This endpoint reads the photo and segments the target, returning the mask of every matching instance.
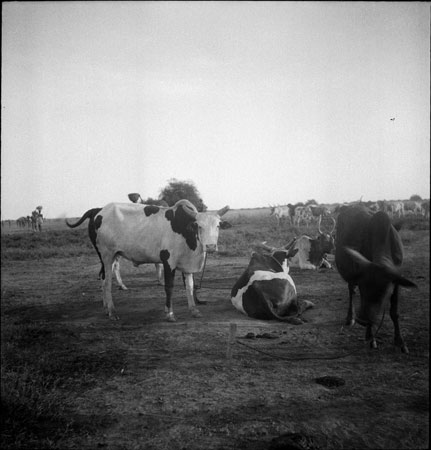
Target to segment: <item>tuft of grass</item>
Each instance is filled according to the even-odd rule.
[[[1,254],[2,266],[5,261],[15,260],[34,260],[46,258],[65,257],[74,257],[84,255],[94,255],[95,251],[89,239],[87,230],[83,229],[77,230],[62,230],[37,233],[23,233],[1,236]]]
[[[106,352],[99,353],[100,347],[91,346],[101,340],[92,338],[90,342],[85,342],[74,329],[46,323],[7,324],[3,320],[2,327],[1,378],[1,447],[8,449],[57,449],[62,447],[59,443],[68,437],[74,435],[85,427],[92,426],[71,414],[68,408],[71,399],[75,398],[77,393],[90,389],[98,383],[118,374],[124,365],[125,352],[116,344]]]

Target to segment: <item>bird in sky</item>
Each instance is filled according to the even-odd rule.
[[[395,121],[395,117],[390,119],[391,121]]]

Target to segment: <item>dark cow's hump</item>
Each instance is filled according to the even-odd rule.
[[[156,214],[160,211],[160,207],[155,205],[146,205],[144,208],[144,212],[147,217],[148,217],[151,215]]]
[[[193,225],[195,221],[189,214],[185,212],[183,206],[179,205],[176,209],[169,208],[165,213],[166,219],[171,223],[171,227],[174,232],[179,234],[183,236],[188,246],[192,250],[196,250],[197,246],[197,229]]]
[[[362,253],[367,245],[369,224],[372,216],[363,206],[346,206],[341,208],[336,227],[335,254],[335,261],[337,269],[342,278],[347,282],[355,282],[359,275],[359,267],[345,251],[343,247],[350,247]]]

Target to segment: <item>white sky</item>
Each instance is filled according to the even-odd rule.
[[[321,204],[357,200],[406,199],[415,193],[429,199],[430,181],[430,3],[419,2],[21,2],[2,3],[1,219],[13,219],[29,214],[38,205],[43,205],[45,217],[80,216],[87,210],[114,201],[126,202],[129,191],[156,198],[171,178],[194,182],[209,209],[257,207],[316,199]]]

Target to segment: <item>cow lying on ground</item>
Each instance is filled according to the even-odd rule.
[[[381,211],[372,215],[363,207],[357,206],[341,208],[337,224],[335,261],[339,272],[343,279],[348,283],[349,295],[349,306],[346,321],[346,325],[353,325],[356,321],[362,325],[366,326],[366,339],[370,341],[370,346],[376,349],[376,328],[386,300],[390,295],[390,316],[394,325],[394,342],[403,352],[409,353],[400,331],[398,308],[398,296],[399,286],[416,287],[414,283],[402,276],[400,270],[403,258],[403,248],[401,239],[397,231],[393,226],[387,213]],[[360,298],[360,308],[356,319],[353,303],[354,286],[359,286]]]
[[[89,219],[88,227],[88,231],[90,240],[97,253],[101,263],[101,268],[99,272],[99,279],[105,280],[105,274],[104,265],[99,251],[96,244],[96,237],[97,235],[94,220],[97,213],[101,211],[102,208],[94,208],[87,211],[77,222],[73,224],[69,223],[66,218],[66,225],[71,228],[75,228],[81,225],[85,220]],[[120,256],[117,256],[114,261],[112,265],[112,270],[115,275],[117,282],[121,290],[127,290],[126,286],[123,282],[120,273]],[[155,264],[158,283],[163,286],[163,270],[162,264]]]
[[[253,252],[248,267],[234,285],[231,292],[231,299],[233,306],[241,312],[256,319],[267,320],[275,319],[296,324],[303,323],[299,317],[300,311],[295,284],[289,274],[288,261],[298,250],[277,249],[271,254],[265,254]],[[307,302],[306,308],[312,306],[311,302]]]
[[[108,204],[97,213],[94,219],[96,234],[96,244],[105,268],[105,279],[103,283],[103,303],[108,312],[110,318],[117,318],[111,292],[112,278],[112,265],[118,255],[127,259],[137,266],[148,263],[162,263],[164,270],[166,305],[165,309],[167,320],[175,321],[172,305],[172,297],[175,272],[177,268],[185,274],[186,292],[189,308],[193,317],[202,317],[196,306],[193,294],[193,273],[201,271],[204,263],[206,253],[216,251],[221,217],[230,207],[226,207],[215,213],[199,213],[189,200],[181,200],[171,207],[160,207],[152,205],[113,203]]]

